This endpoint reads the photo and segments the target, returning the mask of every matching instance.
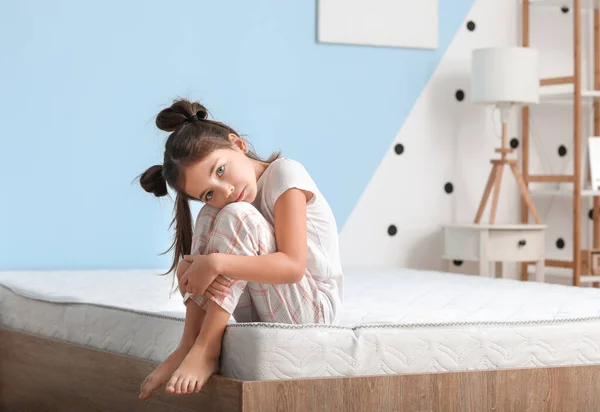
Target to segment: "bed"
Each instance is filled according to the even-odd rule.
[[[169,296],[172,279],[151,271],[88,271],[0,272],[0,316],[1,338],[0,405],[2,410],[83,410],[158,410],[272,411],[391,410],[404,407],[410,410],[480,410],[494,407],[501,410],[594,410],[600,402],[600,290],[409,269],[375,269],[346,268],[344,307],[336,326],[230,323],[224,337],[220,371],[199,394],[180,396],[167,394],[162,390],[144,404],[136,399],[140,381],[177,346],[183,327],[184,307],[178,294]]]

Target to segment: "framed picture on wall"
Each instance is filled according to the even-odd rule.
[[[600,190],[600,137],[596,136],[588,137],[588,148],[590,168],[591,185],[591,189],[595,191]]]
[[[436,49],[438,45],[438,0],[318,0],[317,21],[317,34],[318,42],[361,45],[429,49]]]

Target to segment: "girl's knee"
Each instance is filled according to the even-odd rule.
[[[210,216],[211,217],[216,215],[219,211],[219,209],[215,207],[211,206],[207,204],[204,204],[201,208],[198,214],[198,218],[206,216]]]
[[[210,254],[215,252],[241,255],[254,255],[264,253],[270,253],[276,246],[273,227],[257,209],[249,203],[243,202],[236,202],[227,205],[220,210],[215,220],[215,230],[212,231],[208,239],[207,250]]]
[[[245,202],[234,202],[228,204],[221,209],[218,213],[216,217],[217,221],[232,220],[236,220],[241,218],[246,219],[251,218],[264,219],[261,213],[252,204]]]
[[[253,213],[253,212],[260,213],[251,203],[245,202],[233,202],[226,205],[221,209],[220,208],[219,214],[225,212],[234,214],[238,214]]]
[[[205,230],[209,228],[220,210],[209,205],[205,204],[198,213],[194,226],[194,231],[195,233],[200,230]]]

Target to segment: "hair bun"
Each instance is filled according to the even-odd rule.
[[[149,168],[141,175],[140,180],[140,184],[145,191],[153,194],[157,197],[167,196],[168,192],[167,189],[167,185],[163,175],[163,165],[154,165]]]
[[[208,116],[207,110],[203,107],[201,107],[196,113],[196,118],[197,116],[198,120],[206,120]]]
[[[190,116],[187,120],[188,122],[192,122],[198,120],[203,121],[207,119],[207,114],[206,110],[200,109],[194,115]]]
[[[208,116],[208,111],[203,105],[197,102],[193,102],[185,99],[177,100],[169,107],[160,111],[156,119],[156,126],[163,131],[172,132],[177,130],[186,124],[198,119],[199,120],[206,120]]]

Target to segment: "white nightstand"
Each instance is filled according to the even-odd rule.
[[[545,229],[546,225],[522,225],[516,224],[512,225],[486,224],[444,225],[444,247],[443,258],[448,260],[448,265],[453,260],[462,260],[479,261],[479,275],[484,276],[493,276],[490,267],[490,262],[536,262],[535,281],[544,282]]]

